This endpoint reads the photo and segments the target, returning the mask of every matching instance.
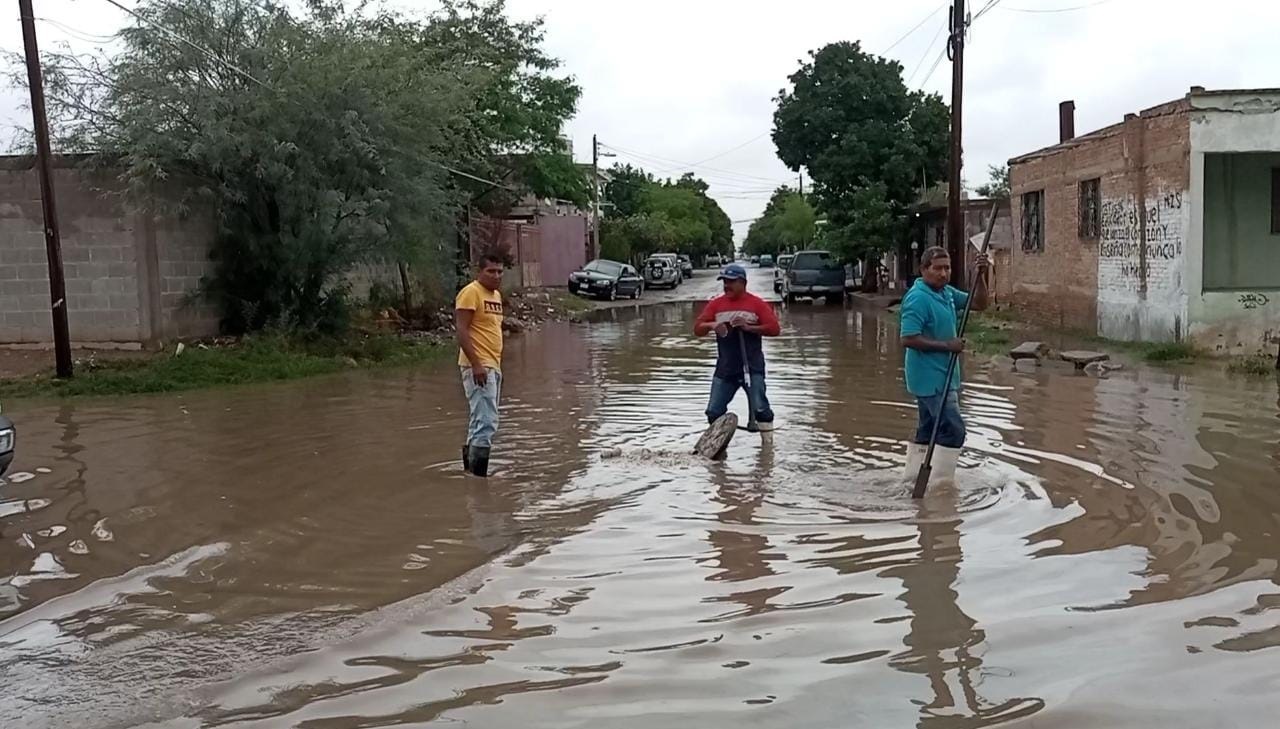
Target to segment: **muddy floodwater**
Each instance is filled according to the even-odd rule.
[[[803,305],[784,313],[784,336],[768,342],[769,388],[780,427],[770,441],[741,432],[718,465],[684,455],[701,433],[715,343],[688,336],[691,305],[664,305],[641,310],[615,309],[592,325],[556,324],[509,342],[502,425],[489,481],[463,477],[458,460],[466,408],[451,367],[348,375],[270,387],[56,405],[4,404],[20,426],[19,458],[0,490],[0,727],[305,727],[311,729],[399,726],[550,727],[885,727],[1188,728],[1274,726],[1280,707],[1280,399],[1275,380],[1233,380],[1207,367],[1183,373],[1130,368],[1100,380],[1049,367],[1023,374],[996,360],[967,365],[962,406],[972,433],[955,481],[913,504],[900,480],[915,412],[901,384],[901,352],[892,315]]]

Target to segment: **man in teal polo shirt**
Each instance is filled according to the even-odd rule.
[[[905,378],[908,391],[917,398],[918,426],[914,438],[917,454],[928,446],[936,418],[940,418],[937,445],[958,450],[965,443],[966,431],[959,409],[960,370],[958,362],[950,382],[945,382],[951,354],[963,352],[965,342],[957,336],[959,319],[970,295],[949,285],[951,264],[947,249],[930,246],[921,256],[921,275],[903,298],[900,310],[901,341],[905,349]],[[988,306],[986,287],[978,284],[972,308],[980,312]],[[985,272],[988,261],[984,253],[976,261],[980,272]]]

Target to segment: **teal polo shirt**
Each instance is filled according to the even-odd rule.
[[[937,291],[918,277],[903,299],[900,309],[900,333],[902,337],[921,335],[931,340],[945,341],[956,338],[958,329],[958,317],[968,301],[968,294],[949,285]],[[929,397],[942,394],[950,356],[949,352],[923,352],[907,347],[905,357],[905,378],[908,391],[916,397]],[[961,380],[958,362],[948,389],[959,390]]]

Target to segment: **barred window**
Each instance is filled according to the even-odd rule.
[[[1022,250],[1029,252],[1042,252],[1044,248],[1044,191],[1040,190],[1023,194],[1021,198],[1021,238]]]
[[[1079,225],[1078,234],[1081,239],[1097,239],[1100,234],[1101,201],[1100,194],[1100,178],[1093,178],[1079,183]]]

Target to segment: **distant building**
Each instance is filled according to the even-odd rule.
[[[933,246],[946,247],[946,219],[945,184],[938,188],[942,194],[938,200],[925,200],[910,210],[910,240],[887,255],[884,264],[889,272],[888,290],[898,293],[905,291],[919,275],[919,259],[925,248]],[[1007,297],[1010,265],[1009,258],[1013,235],[1008,201],[1002,199],[989,245],[989,256],[993,264],[988,282],[997,302]],[[952,266],[955,272],[972,271],[972,264],[979,250],[995,199],[979,197],[961,199],[962,224],[965,238],[969,243],[966,247],[965,265],[961,268]],[[969,286],[967,278],[963,280],[957,278],[953,284],[966,290]]]
[[[1018,312],[1049,325],[1079,329],[1116,339],[1134,341],[1190,341],[1217,351],[1238,353],[1268,350],[1280,334],[1280,89],[1210,91],[1194,86],[1185,97],[1126,116],[1122,122],[1078,137],[1074,135],[1074,102],[1064,102],[1060,109],[1060,143],[1009,160],[1015,242],[1012,248],[1010,298]]]

